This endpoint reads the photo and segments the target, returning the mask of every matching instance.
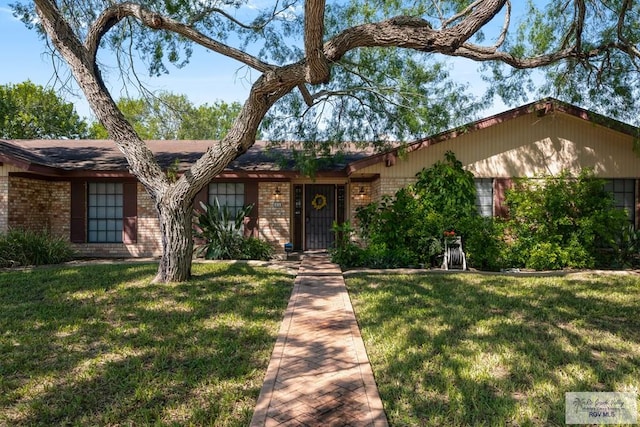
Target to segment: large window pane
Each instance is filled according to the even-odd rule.
[[[476,196],[476,206],[478,211],[480,215],[485,217],[489,217],[493,216],[493,178],[475,178]]]
[[[213,183],[209,185],[208,201],[211,205],[217,199],[221,207],[223,206],[227,206],[234,217],[244,206],[244,183]]]
[[[123,207],[123,187],[122,183],[89,183],[88,208],[88,241],[94,243],[118,243],[122,242]]]
[[[615,202],[615,206],[620,209],[624,209],[627,213],[630,224],[635,224],[635,202],[636,198],[635,191],[635,179],[611,179],[606,182],[605,186],[605,190],[609,191],[613,194]]]

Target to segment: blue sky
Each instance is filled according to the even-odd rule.
[[[217,100],[244,102],[248,94],[252,75],[247,68],[240,68],[238,63],[202,50],[196,50],[190,63],[183,69],[171,69],[170,74],[157,78],[148,78],[143,69],[139,70],[151,90],[163,90],[185,95],[195,104],[212,103]],[[34,31],[27,29],[22,22],[13,17],[8,5],[11,0],[0,0],[0,65],[0,84],[17,83],[28,80],[43,86],[50,86],[55,83],[54,70],[51,59],[46,53],[46,47]],[[485,85],[480,79],[475,64],[455,62],[451,72],[459,82],[469,83],[471,91],[481,94]],[[69,94],[63,95],[67,100],[74,103],[79,114],[84,117],[91,117],[92,113],[83,95],[76,89],[77,95]],[[117,77],[117,73],[113,72],[105,76],[115,99],[123,95],[122,83]],[[485,113],[492,114],[508,109],[498,102]]]
[[[210,53],[195,54],[190,64],[182,69],[171,69],[170,74],[159,78],[147,79],[148,86],[154,90],[164,90],[179,94],[185,94],[194,104],[211,103],[218,100],[243,102],[248,94],[250,85],[247,81],[247,68],[240,69],[237,62],[224,59],[218,55],[214,56]],[[12,16],[8,0],[0,0],[0,65],[0,84],[17,83],[28,80],[43,86],[50,86],[54,84],[54,68],[50,57],[46,53],[47,49],[43,41],[39,39],[35,31],[27,29],[24,24]],[[82,94],[75,96],[69,94],[64,97],[76,105],[76,109],[81,116],[87,117],[91,116],[91,111]],[[113,95],[116,99],[120,97],[122,85],[114,72],[106,77]],[[142,77],[148,77],[141,68]]]

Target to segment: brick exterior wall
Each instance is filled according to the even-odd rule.
[[[358,223],[355,215],[358,208],[365,206],[373,201],[372,195],[373,191],[373,187],[372,183],[366,183],[352,182],[349,188],[349,198],[350,200],[348,216],[347,220],[349,220],[352,226],[358,228]],[[361,187],[364,191],[364,193],[360,192]]]
[[[17,228],[48,232],[54,235],[68,239],[70,231],[69,227],[70,209],[70,188],[68,182],[55,182],[15,177],[9,177],[7,186],[8,202],[7,224],[8,228]]]
[[[259,199],[259,214],[258,225],[260,238],[270,243],[279,254],[284,253],[284,244],[291,241],[291,223],[290,219],[291,211],[291,187],[289,183],[271,182],[261,182],[258,187]],[[274,194],[278,188],[281,194],[278,198]]]
[[[50,205],[51,211],[49,216],[50,222],[49,224],[51,233],[68,239],[70,235],[70,195],[70,186],[69,182],[51,182],[50,185],[51,196]]]
[[[158,216],[154,202],[142,185],[139,182],[137,186],[138,204],[138,221],[137,225],[138,241],[134,248],[131,248],[133,256],[161,256],[162,252],[162,243]],[[133,253],[139,253],[139,255]]]
[[[416,178],[386,178],[378,180],[379,188],[376,200],[385,195],[393,196],[400,189],[416,182]]]
[[[9,176],[0,176],[0,233],[3,233],[7,231],[9,226],[8,219],[8,206],[9,184]]]

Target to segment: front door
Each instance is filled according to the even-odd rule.
[[[306,250],[312,250],[327,249],[332,246],[334,239],[334,234],[332,231],[332,223],[336,218],[335,214],[336,210],[335,201],[335,185],[310,184],[305,186],[305,232]]]

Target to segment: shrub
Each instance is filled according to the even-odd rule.
[[[359,232],[365,247],[358,255],[363,257],[362,264],[373,267],[396,267],[422,264],[427,265],[436,265],[440,261],[438,257],[443,251],[443,234],[445,230],[454,230],[463,237],[465,250],[472,254],[467,261],[472,266],[494,269],[499,267],[501,248],[498,231],[493,223],[493,219],[482,218],[478,215],[475,203],[476,193],[473,175],[464,169],[462,163],[456,159],[452,152],[446,152],[444,161],[436,162],[432,167],[424,169],[416,175],[418,181],[413,185],[399,190],[394,197],[383,197],[379,203],[373,203],[358,209],[356,215],[360,227]]]
[[[461,219],[477,215],[476,202],[476,191],[473,173],[464,169],[462,164],[451,151],[446,151],[445,160],[437,162],[429,168],[425,168],[416,175],[417,181],[412,187],[424,210],[439,212],[452,223],[446,228],[454,228],[456,222]]]
[[[195,211],[194,237],[202,239],[206,242],[193,249],[196,256],[204,256],[205,259],[236,259],[240,257],[244,228],[244,220],[254,206],[250,205],[238,211],[234,216],[226,205],[221,207],[216,198],[213,204],[206,204],[201,202],[202,212]]]
[[[238,259],[257,260],[269,260],[273,257],[274,249],[268,242],[254,237],[250,237],[246,238],[242,238],[240,242]]]
[[[621,267],[636,267],[640,266],[640,230],[635,230],[633,226],[629,225],[624,229],[618,242],[617,243],[619,251],[618,252],[618,256],[614,262]]]
[[[591,170],[583,170],[577,178],[572,178],[566,171],[555,177],[542,177],[534,180],[524,179],[517,181],[514,189],[508,192],[506,200],[509,207],[510,217],[506,224],[511,241],[509,253],[512,265],[538,269],[611,267],[611,258],[602,254],[619,253],[618,242],[621,241],[626,222],[626,215],[622,210],[616,209],[612,195],[604,190],[604,181],[595,177]]]
[[[68,241],[45,232],[18,229],[14,229],[3,235],[0,235],[0,267],[6,268],[15,266],[36,265],[57,264],[71,260],[75,256],[75,252]]]
[[[341,267],[346,268],[359,267],[364,265],[364,250],[351,239],[355,231],[348,221],[338,225],[335,221],[332,225],[332,229],[335,234],[334,247],[329,249],[329,253],[331,257],[332,262],[339,264]]]
[[[467,264],[472,267],[483,270],[498,271],[505,266],[505,248],[503,228],[503,223],[498,219],[473,215],[462,219],[459,223],[459,231],[463,237],[463,246],[467,259]]]

